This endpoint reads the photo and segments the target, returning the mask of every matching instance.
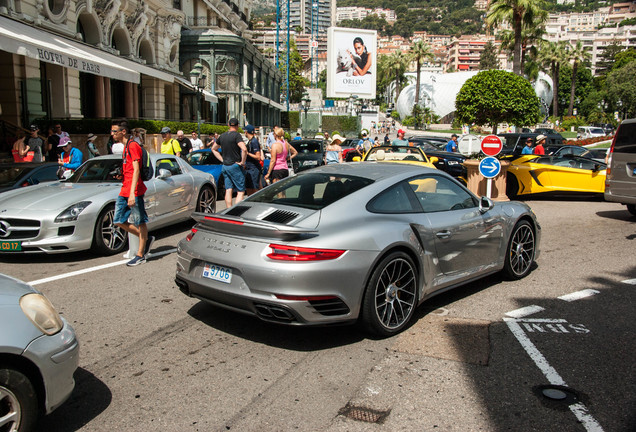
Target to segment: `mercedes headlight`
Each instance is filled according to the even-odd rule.
[[[73,221],[78,219],[79,214],[88,206],[92,203],[89,201],[83,201],[72,205],[66,209],[55,218],[56,223]]]
[[[44,295],[37,293],[25,294],[20,299],[20,305],[23,312],[36,327],[45,334],[50,336],[60,331],[63,327],[62,319],[54,307]]]
[[[447,164],[450,165],[459,165],[460,163],[459,161],[453,160],[447,160]]]

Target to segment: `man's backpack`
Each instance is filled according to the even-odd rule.
[[[142,152],[142,158],[140,166],[140,177],[143,182],[148,181],[152,179],[153,175],[153,168],[152,164],[150,160],[149,154],[144,147],[140,145]],[[131,156],[129,149],[129,145],[130,141],[129,141],[126,146],[127,151],[129,156]]]

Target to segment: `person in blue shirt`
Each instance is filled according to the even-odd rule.
[[[444,149],[447,152],[458,152],[458,148],[457,141],[458,137],[456,134],[452,134],[451,139],[446,145]]]
[[[301,140],[302,138],[299,132],[297,132],[296,136],[292,139],[295,140]]]
[[[530,155],[534,153],[533,152],[532,143],[533,143],[532,138],[528,138],[526,141],[526,146],[523,148],[521,153],[525,155],[530,154]]]
[[[374,146],[375,144],[374,140],[369,137],[368,138],[368,133],[364,128],[361,132],[362,137],[358,142],[356,149],[360,155],[363,155],[370,150],[370,148]]]
[[[64,168],[68,170],[74,171],[82,164],[83,160],[83,156],[82,152],[78,149],[73,147],[71,139],[68,137],[61,137],[59,145],[58,143],[58,148],[62,148],[62,152],[59,159],[58,163]]]

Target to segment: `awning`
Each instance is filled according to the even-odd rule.
[[[5,51],[39,60],[45,62],[91,74],[134,83],[139,83],[141,73],[172,83],[174,79],[174,75],[128,60],[116,56],[88,45],[19,22],[5,17],[0,17],[0,50]]]

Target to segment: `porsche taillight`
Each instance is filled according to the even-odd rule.
[[[186,236],[186,240],[189,241],[191,241],[194,235],[198,230],[196,228],[192,228],[191,232]]]
[[[324,249],[308,248],[275,244],[270,244],[269,247],[273,250],[266,256],[270,259],[284,261],[310,261],[331,260],[340,257],[346,250]]]

